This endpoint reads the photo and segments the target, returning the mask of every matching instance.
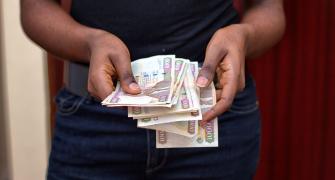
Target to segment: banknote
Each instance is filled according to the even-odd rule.
[[[153,117],[172,114],[176,114],[188,112],[192,114],[192,116],[200,114],[199,113],[200,107],[199,100],[199,96],[194,94],[196,94],[197,90],[191,90],[186,88],[191,88],[191,86],[187,85],[189,80],[186,76],[185,79],[181,88],[180,95],[178,99],[178,103],[171,108],[157,107],[129,107],[128,110],[128,116],[137,119]]]
[[[175,69],[175,85],[173,91],[172,104],[174,105],[178,103],[177,101],[178,101],[180,95],[180,91],[184,81],[184,78],[186,74],[188,67],[190,63],[190,61],[186,59],[178,58],[176,58]]]
[[[184,88],[185,92],[187,99],[184,100],[183,98],[181,101],[182,103],[186,103],[191,107],[197,111],[192,111],[192,113],[198,114],[202,114],[200,110],[200,99],[199,94],[200,96],[200,91],[198,87],[196,86],[195,81],[198,74],[198,63],[196,62],[191,62],[188,69],[187,70],[186,75],[184,79]]]
[[[199,127],[198,121],[192,120],[194,121],[184,121],[169,123],[153,125],[149,126],[147,126],[143,127],[147,129],[158,130],[176,134],[183,136],[189,137],[190,138],[195,136],[196,135],[197,135]]]
[[[190,94],[187,94],[186,91],[185,86],[182,86],[180,91],[180,95],[178,99],[177,104],[173,105],[171,108],[161,107],[142,107],[136,106],[132,107],[128,107],[128,117],[132,117],[136,119],[146,118],[159,116],[164,115],[172,114],[187,113],[185,112],[193,113],[197,113],[199,109],[199,108],[193,106]]]
[[[168,132],[164,130],[160,130],[156,131],[156,148],[166,148],[201,147],[218,147],[218,122],[217,117],[203,126],[198,125],[198,133],[194,136],[190,138],[190,137],[179,135],[175,133]],[[216,102],[216,94],[213,82],[209,87],[200,89],[200,94],[201,110],[203,114],[208,111]]]
[[[176,76],[175,80],[172,103],[173,104],[172,108],[158,107],[146,107],[136,106],[128,107],[128,117],[132,117],[137,119],[141,118],[150,117],[175,113],[178,113],[191,112],[196,110],[184,102],[186,102],[187,98],[185,99],[184,95],[186,94],[183,84],[185,75],[188,68],[189,60],[182,59],[178,58],[176,58],[175,65],[175,78]],[[183,96],[183,101],[178,101],[180,100],[179,96]],[[177,101],[177,103],[174,103],[173,101]]]
[[[115,91],[104,100],[102,104],[110,107],[117,106],[154,106],[171,107],[172,105],[171,103],[172,99],[175,77],[175,55],[161,55],[137,60],[131,63],[133,74],[142,91],[140,95],[134,95],[126,94],[122,89],[118,81]]]
[[[173,114],[165,115],[154,117],[138,119],[138,127],[143,127],[155,125],[160,124],[164,124],[173,122],[186,121],[197,120],[201,120],[202,118],[202,114],[200,113],[180,113],[178,114]]]
[[[181,104],[185,106],[191,106],[196,110],[188,113],[176,113],[164,115],[165,114],[160,114],[159,116],[153,117],[149,117],[141,119],[139,119],[138,124],[139,127],[150,126],[163,123],[175,122],[180,121],[201,120],[202,118],[202,114],[200,110],[200,106],[199,91],[198,87],[195,84],[195,76],[197,75],[195,71],[195,69],[193,73],[191,68],[196,69],[194,68],[198,69],[197,65],[196,63],[192,63],[189,69],[187,69],[187,76],[185,76],[184,85],[184,89],[188,95],[185,97],[188,99],[184,99],[183,95],[180,100],[181,100]]]
[[[104,100],[102,104],[109,107],[122,106],[128,106],[128,116],[136,120],[138,128],[143,128],[156,130],[156,148],[197,147],[218,147],[218,124],[217,119],[212,120],[204,126],[200,126],[199,122],[202,118],[202,114],[211,109],[216,102],[215,89],[213,83],[208,87],[199,89],[195,82],[198,75],[199,69],[197,62],[192,62],[186,59],[177,58],[173,55],[161,55],[137,60],[131,63],[133,73],[135,78],[141,89],[140,95],[132,95],[124,93],[118,81],[115,91]]]

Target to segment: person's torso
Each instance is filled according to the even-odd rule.
[[[161,54],[176,54],[177,57],[188,58],[192,60],[203,61],[206,46],[214,32],[219,29],[230,24],[238,22],[238,17],[237,13],[233,7],[232,0],[143,0],[139,1],[129,0],[73,0],[71,11],[71,15],[80,23],[88,26],[105,30],[111,32],[125,42],[131,53],[132,59],[136,59]]]

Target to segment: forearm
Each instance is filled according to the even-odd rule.
[[[247,36],[246,49],[246,57],[254,57],[259,55],[277,43],[282,37],[284,33],[285,27],[285,19],[283,7],[282,0],[254,0],[252,5],[247,9],[243,16],[241,24],[246,26],[248,30]]]
[[[48,51],[62,58],[74,60],[79,62],[88,63],[90,56],[88,41],[93,35],[99,32],[99,30],[94,29],[81,25],[74,20],[53,0],[21,0],[21,19],[23,28],[26,34],[35,42]]]

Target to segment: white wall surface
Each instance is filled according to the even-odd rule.
[[[9,178],[9,167],[10,167],[7,155],[8,155],[7,148],[7,130],[6,128],[7,126],[5,122],[4,100],[3,89],[3,78],[1,78],[2,72],[2,67],[1,69],[2,61],[2,44],[3,38],[1,32],[0,34],[0,180],[8,180]],[[2,29],[2,22],[0,17],[0,29]],[[2,14],[2,10],[0,7],[0,14]]]
[[[19,0],[0,0],[1,16],[2,25],[0,31],[2,35],[2,54],[0,68],[2,68],[1,72],[3,96],[4,99],[3,106],[5,113],[5,118],[7,134],[7,146],[9,154],[9,164],[11,171],[11,179],[16,180],[41,180],[45,179],[45,174],[47,165],[48,147],[48,129],[49,125],[48,110],[49,105],[48,103],[46,61],[42,50],[30,42],[23,33],[20,26],[19,11]]]

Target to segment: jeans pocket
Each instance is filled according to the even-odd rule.
[[[64,89],[59,92],[55,99],[57,110],[57,112],[59,115],[66,116],[72,115],[78,111],[80,106],[83,104],[86,98],[87,97],[83,97],[75,95],[71,93]]]

